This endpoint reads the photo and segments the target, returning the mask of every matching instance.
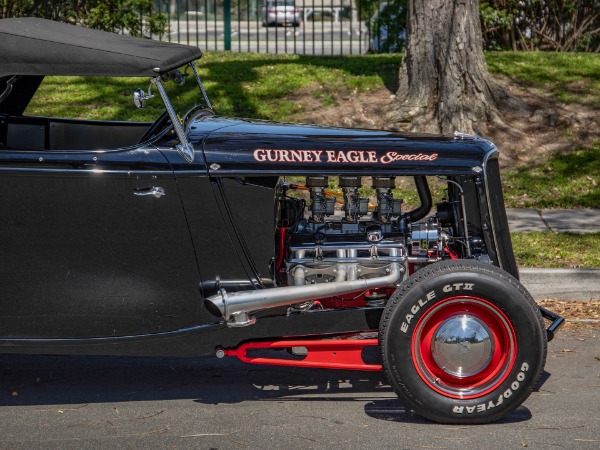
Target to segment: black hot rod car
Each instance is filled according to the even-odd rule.
[[[392,387],[411,409],[432,420],[451,423],[478,423],[496,420],[523,402],[544,368],[548,341],[564,320],[537,306],[519,281],[503,203],[496,146],[482,138],[459,134],[449,137],[277,123],[215,116],[194,64],[202,55],[198,48],[129,37],[33,18],[0,20],[0,235],[0,353],[235,356],[244,362],[319,368],[385,371]],[[146,77],[151,88],[132,92],[135,105],[142,109],[155,95],[165,110],[154,122],[99,121],[35,116],[23,113],[46,75]],[[394,189],[402,178],[412,181],[419,200],[407,209]],[[193,107],[180,104],[177,89],[184,85],[197,90]],[[381,360],[366,362],[362,350],[378,345]],[[430,180],[441,180],[444,194],[432,200]],[[335,177],[340,193],[332,193],[329,182]],[[360,194],[368,183],[373,195]]]

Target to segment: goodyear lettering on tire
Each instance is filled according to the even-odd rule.
[[[491,400],[487,402],[472,406],[453,406],[452,412],[456,414],[470,414],[482,412],[495,408],[502,404],[506,398],[508,399],[521,387],[522,383],[526,378],[526,374],[529,369],[529,365],[526,361],[521,364],[520,372],[516,375],[516,379],[511,383],[510,387],[498,396],[497,400]]]

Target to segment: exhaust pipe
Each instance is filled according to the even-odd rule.
[[[405,269],[399,263],[391,263],[388,276],[340,282],[311,284],[312,285],[295,286],[234,292],[229,294],[222,288],[218,293],[207,298],[204,303],[208,310],[216,316],[222,316],[229,327],[239,327],[254,324],[256,319],[249,314],[253,311],[272,308],[338,295],[388,286],[397,283],[401,278]]]

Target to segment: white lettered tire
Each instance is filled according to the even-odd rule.
[[[471,260],[440,261],[420,270],[407,279],[390,298],[381,319],[379,339],[384,368],[392,387],[406,405],[428,419],[444,423],[485,423],[497,420],[521,404],[529,395],[544,368],[547,350],[547,335],[539,309],[530,295],[517,279],[495,266]]]

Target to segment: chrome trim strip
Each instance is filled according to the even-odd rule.
[[[151,82],[156,85],[172,123],[175,131],[180,142],[177,146],[178,151],[188,163],[194,162],[194,147],[188,140],[180,120],[174,108],[171,103],[159,77],[154,77]]]
[[[502,262],[497,244],[496,235],[494,228],[494,221],[493,210],[490,201],[489,188],[488,184],[487,163],[489,159],[493,157],[498,158],[499,152],[495,144],[493,148],[484,156],[483,163],[483,170],[484,182],[486,194],[486,202],[488,207],[488,211],[490,219],[490,229],[492,236],[492,240],[495,248],[495,252],[501,269],[506,270]]]
[[[196,170],[174,170],[175,174],[178,176],[182,175],[197,176],[207,177],[209,176],[207,172],[206,168],[202,169]]]
[[[106,343],[131,342],[155,339],[168,338],[179,335],[190,334],[196,332],[208,331],[211,328],[222,328],[224,325],[222,321],[217,323],[201,325],[172,331],[134,335],[115,336],[105,337],[73,338],[0,338],[0,347],[12,345],[45,344],[49,345],[60,344],[73,345],[79,343],[83,344],[90,343]]]
[[[0,172],[36,173],[49,173],[72,174],[116,174],[139,175],[166,175],[173,176],[174,172],[172,171],[151,171],[129,170],[114,170],[92,169],[60,169],[25,167],[0,167]]]
[[[75,154],[84,155],[82,154],[91,155],[110,155],[116,153],[123,153],[130,152],[133,150],[140,150],[142,151],[148,148],[146,143],[139,143],[139,144],[123,147],[104,149],[93,149],[93,150],[81,148],[82,149],[73,149],[69,150],[65,149],[48,149],[38,150],[16,149],[9,149],[1,151],[4,154],[29,155],[38,155],[41,153],[56,155],[71,155]]]

